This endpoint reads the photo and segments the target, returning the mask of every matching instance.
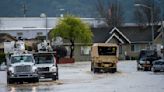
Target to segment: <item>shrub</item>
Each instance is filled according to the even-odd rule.
[[[57,57],[60,58],[65,57],[67,54],[67,49],[63,46],[57,46],[53,47],[53,50],[57,52]]]
[[[5,55],[4,53],[0,53],[0,65],[2,62],[6,62]]]

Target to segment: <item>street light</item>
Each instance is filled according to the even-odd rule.
[[[161,14],[161,26],[162,30],[161,28],[162,34],[162,46],[163,46],[162,50],[164,50],[164,28],[163,24],[164,26],[163,17],[163,9],[161,8],[162,13]],[[163,55],[163,60],[164,58],[164,51],[162,51]]]
[[[153,18],[153,8],[145,5],[143,4],[134,4],[134,6],[139,7],[143,7],[149,9],[151,13],[151,25],[152,37],[152,48],[154,45],[154,31]]]
[[[61,13],[60,16],[61,18],[64,17],[64,13],[65,9],[61,8],[62,9],[59,9]]]
[[[46,35],[46,42],[48,40],[48,36],[47,23],[47,15],[45,13],[41,13],[40,16],[41,18],[45,18],[45,23]]]

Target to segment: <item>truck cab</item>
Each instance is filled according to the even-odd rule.
[[[55,53],[49,52],[37,52],[39,53],[35,53],[34,55],[36,62],[36,66],[38,70],[39,78],[52,78],[52,80],[58,80],[58,67],[56,62]]]
[[[37,69],[35,65],[35,61],[33,55],[31,54],[15,54],[11,55],[11,56],[9,60],[9,65],[7,67],[7,82],[10,84],[16,82],[38,82],[39,80],[38,74],[37,73]]]
[[[34,54],[27,53],[29,52],[25,50],[25,43],[22,41],[13,42],[15,41],[11,42],[4,42],[4,53],[6,54],[7,68],[7,80],[8,84],[14,83],[17,82],[23,83],[24,82],[38,82],[39,80],[39,79],[36,66],[35,65],[35,61],[33,55]]]

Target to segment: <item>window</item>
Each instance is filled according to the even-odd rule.
[[[33,62],[33,60],[31,56],[14,56],[11,58],[11,62],[13,65],[13,63],[26,62]]]
[[[36,64],[53,64],[54,62],[53,55],[43,55],[45,54],[41,55],[35,56]]]
[[[41,32],[37,32],[37,36],[42,36],[44,34]]]
[[[90,55],[91,47],[89,46],[82,46],[81,49],[81,55]]]
[[[119,54],[122,54],[122,49],[123,51],[122,46],[122,45],[119,45]]]
[[[104,47],[100,46],[99,45],[98,50],[99,55],[116,55],[117,53],[117,48],[115,47]]]
[[[131,51],[137,52],[140,51],[140,45],[136,44],[132,45],[131,46]]]
[[[23,37],[23,33],[22,32],[18,32],[17,34],[17,38],[22,39]]]
[[[71,52],[70,47],[69,46],[65,46],[65,47],[67,51],[67,56],[69,56]]]

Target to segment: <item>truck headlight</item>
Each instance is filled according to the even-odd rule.
[[[32,68],[32,72],[35,73],[39,72],[37,71],[37,67],[33,66]]]
[[[147,64],[150,64],[150,61],[146,61]]]
[[[13,67],[9,67],[8,71],[11,73],[14,73],[14,68]]]
[[[140,64],[144,64],[146,62],[142,60],[138,62],[140,62]]]
[[[50,72],[56,72],[56,67],[51,67],[50,70]]]

